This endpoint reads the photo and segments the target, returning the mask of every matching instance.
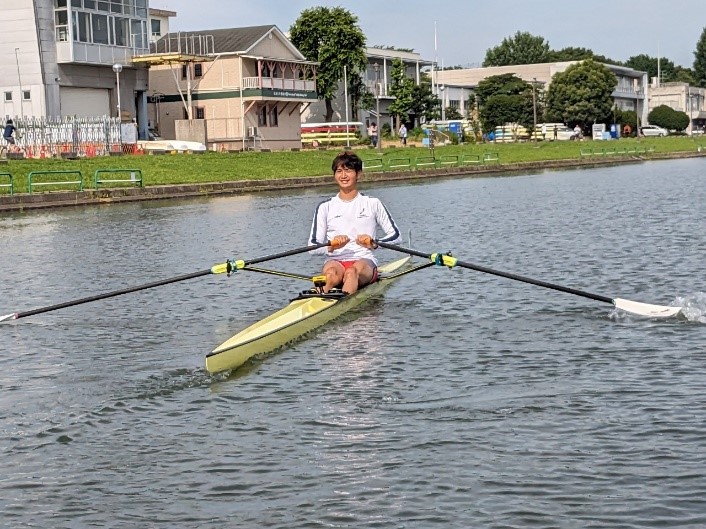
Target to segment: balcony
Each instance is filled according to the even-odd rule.
[[[131,64],[133,56],[146,53],[148,49],[114,46],[101,44],[74,42],[57,42],[57,62],[61,64],[64,63],[73,63],[97,65],[112,65],[116,63],[126,64]]]
[[[245,77],[243,80],[243,95],[246,97],[270,97],[314,100],[317,99],[316,90],[316,84],[314,80],[305,80],[288,78],[256,77]]]

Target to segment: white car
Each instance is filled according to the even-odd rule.
[[[645,136],[656,136],[661,137],[666,136],[670,133],[668,130],[658,126],[654,125],[644,125],[641,129],[641,133]]]

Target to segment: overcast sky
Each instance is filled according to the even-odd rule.
[[[285,33],[304,9],[316,6],[341,6],[358,16],[360,26],[367,38],[369,46],[382,45],[403,48],[412,48],[428,60],[435,59],[434,22],[437,28],[436,58],[445,65],[479,66],[483,60],[487,49],[500,44],[503,39],[521,31],[544,37],[553,50],[571,46],[589,48],[598,54],[622,61],[640,53],[668,58],[678,65],[692,67],[696,44],[706,24],[706,0],[425,0],[360,0],[356,1],[250,0],[150,0],[150,7],[177,11],[177,16],[172,22],[171,31],[200,30],[275,24]]]

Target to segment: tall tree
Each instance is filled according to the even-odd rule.
[[[488,77],[479,83],[476,92],[479,108],[479,114],[485,131],[489,131],[506,123],[519,123],[526,127],[532,128],[533,121],[534,103],[532,97],[532,86],[514,74],[505,74]]]
[[[401,118],[407,117],[411,110],[413,103],[415,81],[406,76],[404,64],[398,57],[392,60],[391,77],[390,95],[395,98],[388,107],[388,112],[395,117],[395,130],[399,130]]]
[[[413,87],[411,111],[419,119],[424,118],[424,121],[429,121],[440,117],[438,111],[440,103],[440,99],[432,92],[431,85],[431,81],[428,74],[422,74],[420,84]]]
[[[670,59],[652,57],[645,54],[640,54],[629,58],[625,63],[626,66],[639,71],[647,72],[650,79],[655,78],[659,75],[661,82],[670,82],[675,80],[676,74],[676,68],[674,63]]]
[[[571,65],[563,72],[555,74],[546,94],[546,120],[551,121],[561,121],[569,125],[579,124],[586,132],[590,123],[603,122],[612,116],[613,101],[611,95],[617,84],[617,77],[603,65],[591,59]]]
[[[697,43],[695,52],[694,53],[695,58],[693,66],[695,79],[699,86],[706,87],[706,27],[705,27]]]
[[[364,71],[367,65],[365,50],[366,39],[358,24],[358,17],[341,7],[316,7],[303,10],[290,29],[290,41],[310,60],[319,62],[316,79],[317,95],[325,101],[326,107],[325,121],[330,122],[333,116],[332,100],[336,97],[339,84],[343,77],[343,68],[347,66],[348,75],[352,76]]]
[[[493,48],[487,50],[483,65],[484,67],[542,63],[550,61],[550,55],[549,45],[542,36],[534,36],[527,32],[522,32],[518,31],[513,37],[504,38],[501,44]]]

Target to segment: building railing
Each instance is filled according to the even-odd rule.
[[[315,81],[311,80],[304,80],[288,78],[280,78],[264,77],[260,78],[256,77],[245,77],[243,80],[243,89],[279,89],[286,90],[309,91],[316,91],[316,86]]]

